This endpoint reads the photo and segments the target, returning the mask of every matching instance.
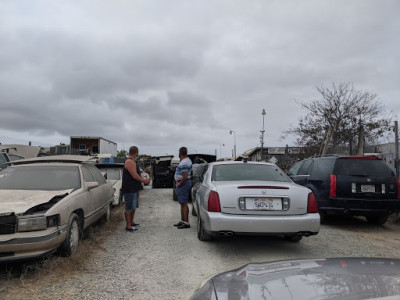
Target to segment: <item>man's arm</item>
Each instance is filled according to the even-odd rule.
[[[182,172],[182,176],[183,176],[179,184],[179,186],[181,186],[187,181],[188,177],[188,172]]]
[[[146,183],[146,180],[141,177],[137,172],[136,167],[136,163],[132,160],[130,159],[126,161],[125,166],[125,167],[129,172],[134,179],[140,182]]]

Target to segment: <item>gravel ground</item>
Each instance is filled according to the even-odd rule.
[[[188,299],[199,285],[214,274],[239,267],[250,262],[261,262],[297,258],[316,258],[348,256],[396,257],[400,259],[400,222],[393,218],[384,226],[371,226],[361,218],[337,218],[322,226],[320,233],[316,236],[304,238],[298,243],[292,243],[278,237],[236,237],[203,242],[198,240],[196,234],[196,218],[191,216],[192,228],[179,230],[172,226],[180,218],[179,203],[172,201],[172,189],[152,189],[148,186],[141,194],[140,207],[136,214],[135,221],[140,224],[138,231],[132,233],[124,231],[124,222],[120,223],[115,231],[110,233],[105,242],[98,246],[98,250],[86,260],[77,272],[73,272],[70,276],[57,277],[50,274],[38,274],[34,280],[23,281],[19,280],[0,280],[0,299],[24,299],[28,292],[31,299]]]

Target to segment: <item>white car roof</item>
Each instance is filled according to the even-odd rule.
[[[64,163],[83,163],[91,161],[96,162],[97,157],[93,156],[70,155],[69,155],[57,155],[53,156],[46,156],[27,159],[13,161],[9,163],[13,165],[18,165],[36,163],[55,163],[59,162]]]

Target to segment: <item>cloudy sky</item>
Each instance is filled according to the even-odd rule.
[[[200,0],[112,0],[106,1],[0,0],[0,142],[4,144],[25,141],[50,145],[69,142],[69,136],[99,136],[118,143],[118,149],[127,149],[131,145],[138,145],[141,154],[157,155],[176,154],[179,146],[187,146],[190,152],[231,156],[235,138],[238,154],[250,148],[260,146],[260,133],[263,123],[262,110],[265,109],[265,146],[277,146],[294,145],[295,138],[280,139],[283,130],[297,123],[298,117],[305,114],[296,101],[311,101],[319,98],[314,86],[343,82],[352,82],[356,89],[366,90],[376,93],[388,111],[400,116],[400,1],[338,0],[316,1]]]

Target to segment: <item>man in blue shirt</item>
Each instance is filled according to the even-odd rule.
[[[176,169],[175,176],[176,188],[176,192],[181,208],[181,220],[177,223],[173,225],[179,229],[183,229],[190,228],[190,224],[188,220],[189,210],[188,205],[188,201],[189,195],[191,188],[191,179],[192,163],[189,157],[187,157],[187,148],[182,146],[179,150],[179,154],[180,162]]]

